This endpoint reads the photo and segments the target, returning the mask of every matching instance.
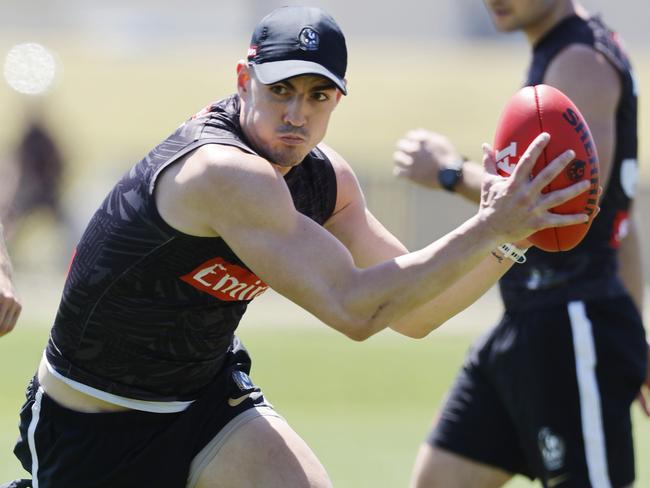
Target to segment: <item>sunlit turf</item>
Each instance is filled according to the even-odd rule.
[[[355,343],[329,330],[310,327],[265,328],[259,325],[243,329],[241,336],[253,357],[252,377],[264,390],[268,398],[312,447],[327,468],[336,486],[343,488],[395,488],[407,486],[412,463],[419,443],[426,433],[432,418],[464,355],[471,336],[435,333],[425,340],[413,341],[388,332],[363,343]],[[16,435],[17,411],[22,401],[24,385],[33,372],[47,336],[47,328],[22,323],[20,328],[0,340],[0,392],[0,481],[18,477],[22,470],[10,452]],[[636,438],[638,454],[639,487],[650,486],[650,466],[643,461],[650,457],[650,420],[641,418],[635,406]],[[527,480],[520,478],[510,483],[509,488],[532,486]]]

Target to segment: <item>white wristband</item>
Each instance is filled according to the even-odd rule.
[[[528,249],[522,249],[518,247],[511,243],[504,243],[499,246],[498,250],[502,252],[505,257],[510,259],[516,263],[521,264],[526,263],[526,258],[525,254]]]

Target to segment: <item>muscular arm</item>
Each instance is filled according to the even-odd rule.
[[[442,238],[417,251],[383,260],[361,269],[353,257],[363,254],[363,242],[338,232],[339,239],[296,210],[281,174],[267,161],[232,148],[213,145],[204,146],[193,153],[176,173],[170,172],[159,181],[156,199],[161,215],[172,225],[193,235],[220,235],[241,259],[262,279],[277,291],[312,313],[328,325],[356,340],[363,340],[436,297],[481,263],[494,247],[504,241],[517,240],[540,228],[584,222],[585,215],[568,216],[549,213],[548,209],[586,190],[586,185],[580,184],[568,189],[542,195],[541,190],[569,161],[570,155],[559,158],[532,181],[527,176],[547,140],[540,136],[511,178],[493,182],[485,188],[481,208],[476,215]],[[391,238],[379,233],[384,250],[396,245]],[[486,149],[489,165],[493,174],[496,166],[490,150]],[[391,255],[403,253],[402,247]],[[368,225],[377,225],[371,218]]]
[[[0,336],[10,332],[14,328],[21,310],[21,306],[16,296],[12,281],[12,269],[11,264],[4,240],[3,228],[0,223]]]
[[[337,210],[325,227],[333,234],[349,249],[358,267],[365,268],[386,260],[408,253],[407,248],[389,232],[372,214],[367,208],[357,180],[347,163],[337,154],[329,148],[323,147],[336,169],[338,188]],[[406,335],[414,337],[423,337],[450,318],[464,309],[485,293],[510,267],[514,263],[507,259],[499,261],[491,253],[487,253],[483,259],[456,282],[431,300],[411,311],[391,324],[391,328]]]

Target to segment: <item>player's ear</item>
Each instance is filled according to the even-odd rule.
[[[337,90],[336,99],[337,104],[339,103],[343,95],[343,93],[339,90]],[[344,79],[344,81],[347,89],[347,79]]]
[[[240,95],[248,90],[249,82],[251,77],[250,73],[250,69],[248,65],[244,60],[240,60],[237,64],[236,71],[237,69],[237,89]]]

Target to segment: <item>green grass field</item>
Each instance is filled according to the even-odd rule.
[[[471,336],[437,332],[423,341],[413,341],[391,333],[384,333],[364,343],[355,343],[329,330],[310,327],[267,328],[255,326],[240,332],[254,359],[252,377],[264,390],[268,398],[312,447],[327,468],[336,486],[342,488],[398,488],[407,486],[412,463],[419,443],[427,431],[432,418],[464,355]],[[24,385],[34,370],[47,336],[47,328],[23,323],[20,328],[0,340],[0,458],[0,482],[18,477],[21,470],[11,451],[17,432],[17,412],[23,398]],[[642,419],[635,406],[636,434],[639,479],[636,486],[641,488],[650,486],[650,420]],[[532,484],[519,477],[509,484],[509,488],[522,488]]]

